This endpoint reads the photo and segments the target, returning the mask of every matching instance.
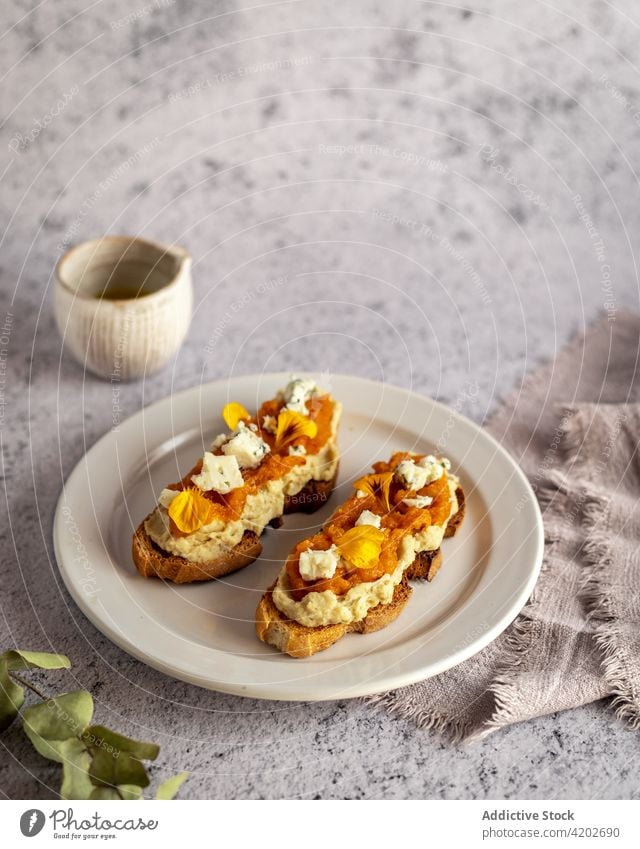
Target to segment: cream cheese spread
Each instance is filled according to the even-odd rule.
[[[448,520],[441,525],[432,525],[415,535],[406,535],[402,541],[396,570],[374,581],[362,583],[350,588],[344,595],[338,596],[330,590],[309,593],[297,602],[289,595],[286,569],[282,570],[273,592],[273,603],[287,617],[307,627],[314,627],[335,624],[346,624],[362,620],[372,608],[381,603],[386,604],[391,602],[395,589],[402,579],[405,571],[419,553],[438,549],[442,542],[449,519],[458,511],[458,504],[455,492],[459,482],[455,476],[449,474],[449,485],[452,505]]]

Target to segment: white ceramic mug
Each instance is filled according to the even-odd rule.
[[[182,248],[125,236],[109,236],[79,244],[64,255],[56,267],[55,312],[57,324],[66,346],[82,365],[100,376],[113,380],[130,380],[158,370],[175,354],[184,339],[190,324],[192,308],[191,257]]]

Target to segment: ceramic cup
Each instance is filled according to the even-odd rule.
[[[56,268],[55,317],[66,347],[82,365],[99,376],[113,380],[129,380],[153,373],[162,367],[177,351],[184,339],[190,323],[192,307],[191,257],[181,248],[125,236],[110,236],[79,244],[61,258]]]

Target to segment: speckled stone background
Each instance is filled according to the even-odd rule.
[[[73,657],[73,673],[54,677],[59,687],[86,686],[95,695],[98,720],[163,745],[153,780],[186,768],[193,774],[180,795],[195,798],[398,798],[627,797],[640,795],[638,740],[601,704],[509,728],[477,744],[461,747],[361,703],[277,704],[217,695],[169,679],[125,655],[85,621],[61,585],[51,551],[52,517],[62,483],[82,454],[114,421],[171,392],[213,378],[265,370],[302,368],[344,371],[409,386],[453,404],[479,422],[532,369],[599,314],[637,305],[638,166],[640,162],[640,82],[636,60],[640,11],[632,0],[526,3],[486,0],[463,6],[448,2],[278,2],[261,4],[168,0],[96,2],[7,0],[3,7],[0,61],[3,78],[1,265],[2,296],[0,374],[3,473],[8,510],[2,517],[2,646],[54,648]],[[96,235],[123,232],[184,244],[193,254],[196,308],[190,339],[167,369],[142,383],[121,385],[117,411],[110,385],[84,373],[62,349],[52,316],[52,268],[66,246]],[[1,738],[0,793],[16,798],[52,796],[58,769],[38,757],[15,728]],[[255,290],[275,277],[278,291],[258,296]],[[474,401],[463,391],[471,380],[479,389]]]

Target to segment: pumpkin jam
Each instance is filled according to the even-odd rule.
[[[285,565],[290,595],[295,601],[299,601],[312,592],[332,591],[337,597],[343,595],[359,583],[375,581],[385,575],[393,573],[398,563],[400,546],[405,536],[414,535],[431,525],[440,525],[448,521],[452,510],[451,489],[447,472],[443,469],[442,476],[417,491],[408,489],[394,478],[391,483],[389,497],[390,511],[381,516],[380,528],[385,535],[379,560],[370,568],[355,568],[342,558],[332,578],[307,581],[301,577],[299,566],[300,554],[306,550],[327,550],[334,544],[338,545],[345,532],[355,526],[356,521],[365,509],[380,515],[381,506],[373,494],[362,497],[354,496],[343,503],[335,512],[319,533],[297,544]],[[411,459],[418,461],[424,456],[398,451],[388,462],[378,462],[372,467],[376,473],[394,472],[400,461]],[[420,508],[403,503],[405,497],[430,496],[433,500],[429,507]]]

